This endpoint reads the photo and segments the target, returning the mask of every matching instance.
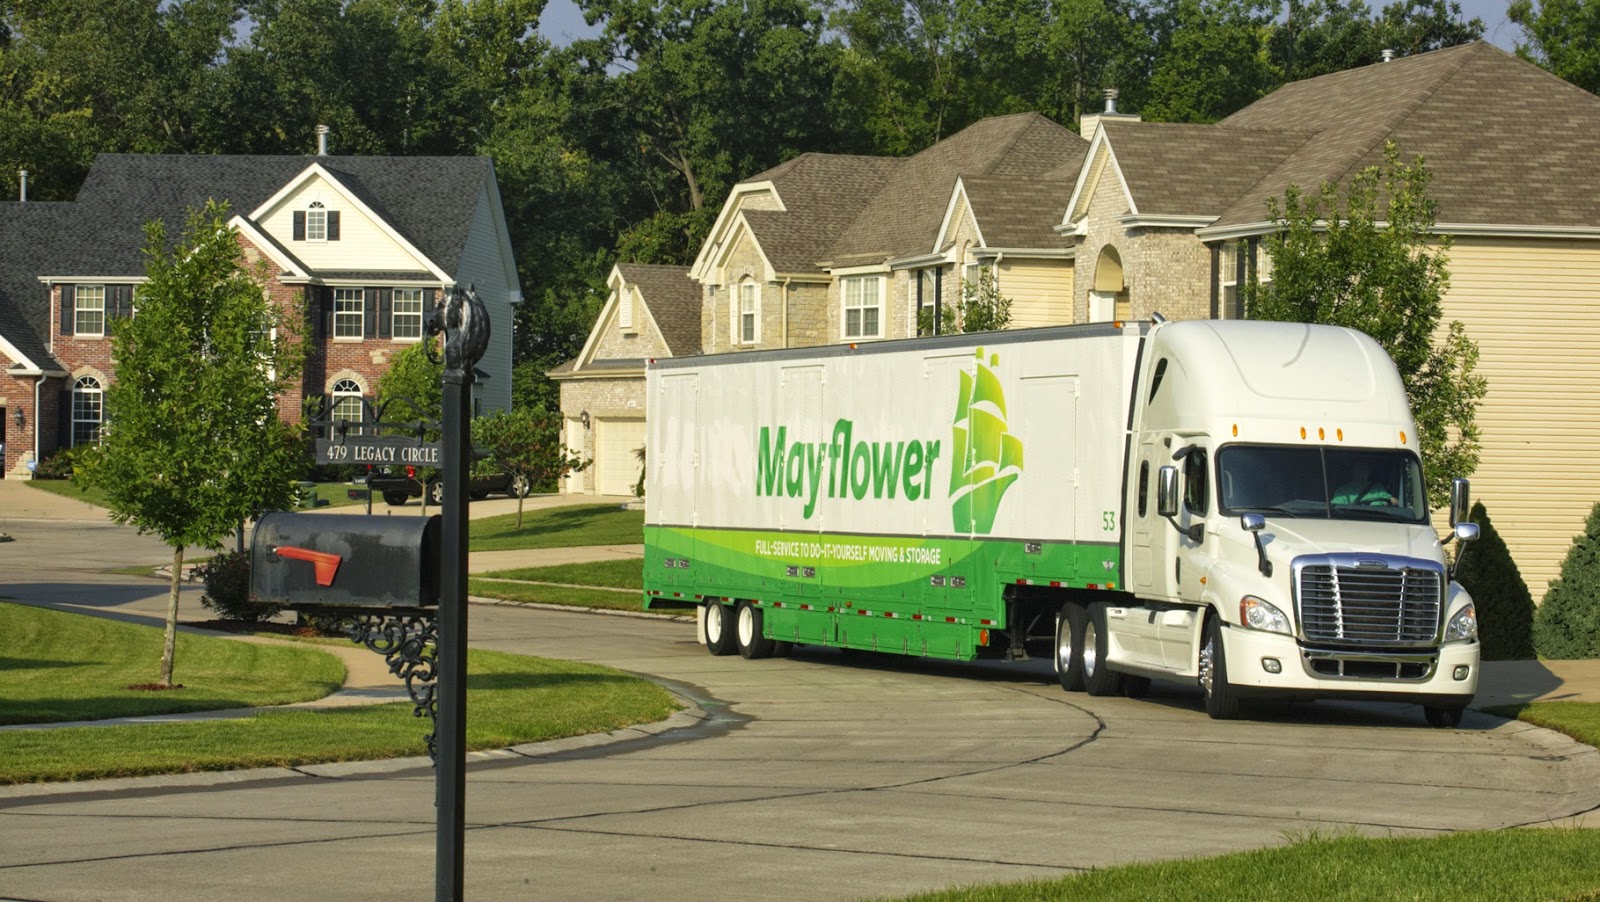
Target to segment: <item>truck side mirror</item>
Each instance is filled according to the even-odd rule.
[[[1470,484],[1468,479],[1462,478],[1457,478],[1452,481],[1450,500],[1451,509],[1450,516],[1450,522],[1452,526],[1466,522],[1470,514]]]
[[[1158,473],[1157,502],[1157,515],[1166,518],[1172,518],[1177,516],[1179,507],[1178,478],[1177,467],[1170,465],[1161,466]]]
[[[1266,525],[1266,519],[1264,515],[1257,513],[1246,513],[1241,515],[1240,522],[1241,528],[1252,535],[1258,555],[1258,569],[1264,576],[1271,577],[1273,572],[1273,567],[1267,555],[1264,543],[1260,534]]]

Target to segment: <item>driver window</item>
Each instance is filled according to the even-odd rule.
[[[1202,449],[1196,449],[1185,456],[1184,471],[1184,502],[1186,510],[1195,515],[1204,516],[1208,513],[1207,452]]]

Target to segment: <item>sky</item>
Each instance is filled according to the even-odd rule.
[[[1520,29],[1505,17],[1510,0],[1459,0],[1465,18],[1479,17],[1485,24],[1485,39],[1508,51],[1512,51],[1521,34]],[[557,44],[566,44],[575,39],[593,36],[599,30],[587,26],[574,0],[548,0],[539,29],[546,38]],[[1388,0],[1368,0],[1369,7],[1381,8]]]

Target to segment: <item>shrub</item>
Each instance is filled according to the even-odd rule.
[[[1600,658],[1600,504],[1596,504],[1586,521],[1584,533],[1576,537],[1562,564],[1559,577],[1553,581],[1535,617],[1534,630],[1535,647],[1541,657],[1559,659]]]
[[[40,460],[33,471],[34,477],[44,479],[69,479],[73,473],[73,450],[69,448],[61,448]]]
[[[1480,526],[1479,540],[1462,547],[1455,579],[1473,596],[1478,619],[1482,658],[1486,660],[1530,659],[1534,657],[1533,634],[1534,603],[1531,594],[1504,542],[1492,525],[1483,504],[1473,504],[1469,519]]]
[[[221,619],[249,622],[260,622],[275,616],[280,610],[279,605],[254,601],[250,595],[250,557],[248,553],[224,552],[195,568],[195,575],[203,580],[206,590],[200,601],[205,608],[216,612]]]

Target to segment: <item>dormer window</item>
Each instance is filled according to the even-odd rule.
[[[340,240],[340,211],[327,209],[321,201],[312,201],[306,210],[293,211],[293,241],[329,242]]]

